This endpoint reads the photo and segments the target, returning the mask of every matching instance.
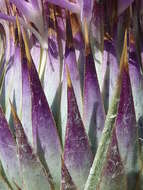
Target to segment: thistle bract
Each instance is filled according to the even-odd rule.
[[[0,0],[0,7],[0,190],[7,190],[120,190],[143,190],[143,36],[143,1],[134,0],[118,1],[111,0],[107,1],[88,0]]]

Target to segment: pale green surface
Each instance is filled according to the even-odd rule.
[[[106,161],[107,153],[111,139],[112,132],[114,125],[115,120],[117,113],[117,108],[119,100],[120,92],[120,85],[117,85],[117,87],[114,94],[112,102],[109,108],[109,110],[106,118],[105,125],[101,138],[101,140],[99,143],[99,144],[96,155],[94,159],[93,165],[92,166],[90,170],[90,173],[85,186],[84,190],[96,190],[98,186],[102,173],[103,168]]]

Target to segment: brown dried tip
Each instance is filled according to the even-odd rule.
[[[10,99],[9,101],[11,106],[11,110],[13,118],[14,118],[14,121],[17,125],[19,122],[19,120],[15,109]]]
[[[55,28],[56,30],[56,22],[55,15],[54,6],[50,4],[49,5],[49,20],[48,31],[48,35],[51,36],[56,36],[57,34]]]
[[[68,65],[66,65],[67,78],[67,84],[70,89],[72,85],[72,84],[69,70]]]
[[[20,45],[21,43],[21,31],[20,24],[17,13],[16,15],[16,23],[18,34],[18,38]]]
[[[49,4],[49,15],[51,19],[55,22],[55,18],[54,7],[52,4]]]
[[[73,46],[73,37],[72,32],[71,21],[69,12],[66,12],[66,45],[68,48],[72,48]]]
[[[123,49],[120,61],[120,72],[124,72],[122,71],[125,70],[128,72],[128,56],[127,41],[127,30],[125,31],[124,42]]]
[[[85,43],[85,52],[87,56],[90,52],[89,38],[88,27],[86,20],[85,18],[84,21],[84,29]]]
[[[87,23],[85,18],[84,22],[84,26],[85,38],[85,42],[87,46],[89,43],[88,30],[88,28]]]
[[[135,40],[134,36],[132,32],[130,32],[129,39],[129,43],[131,44],[135,44]]]
[[[104,40],[112,41],[113,40],[112,35],[111,37],[109,33],[105,33],[104,38]]]
[[[71,22],[71,27],[72,25],[71,29],[72,27],[72,33],[74,37],[76,34],[81,32],[80,25],[80,23],[76,14],[72,13],[70,14]]]
[[[29,48],[28,41],[27,39],[25,30],[23,28],[23,32],[22,35],[23,33],[23,38],[25,47],[26,57],[28,61],[28,65],[29,69],[31,68],[32,64],[32,60]]]

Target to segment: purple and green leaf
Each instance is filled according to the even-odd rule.
[[[122,71],[123,71],[125,67],[124,66],[126,62],[127,64],[127,32],[125,35],[123,52],[122,55],[121,59],[120,74],[119,74],[114,93],[111,103],[109,107],[105,122],[104,128],[102,134],[99,144],[92,166],[90,170],[90,173],[86,182],[86,184],[84,190],[92,190],[96,189],[99,185],[103,170],[104,167],[106,162],[108,150],[111,143],[111,139],[113,130],[115,125],[115,121],[118,111],[118,105],[120,97],[121,88],[122,82]]]
[[[17,188],[15,187],[15,183],[18,184],[19,187],[22,187],[22,182],[20,176],[21,178],[19,164],[18,160],[17,153],[16,143],[14,137],[13,137],[8,125],[7,121],[6,120],[3,112],[1,108],[0,109],[0,159],[4,170],[6,174],[6,176],[11,184],[13,188]]]
[[[86,131],[87,135],[88,134],[91,145],[92,150],[94,154],[95,154],[98,144],[100,140],[102,131],[104,126],[105,118],[105,113],[102,98],[100,91],[94,62],[93,56],[90,47],[88,51],[86,54],[86,60],[84,70],[84,81],[83,100],[83,119]]]
[[[67,23],[67,32],[66,30],[67,35],[64,59],[63,74],[62,88],[61,103],[61,121],[62,133],[63,145],[64,143],[65,135],[65,131],[67,119],[67,91],[66,68],[68,66],[70,72],[71,80],[73,84],[73,87],[76,99],[81,116],[82,114],[82,93],[81,88],[80,77],[78,68],[76,58],[75,49],[73,43],[73,39],[72,35],[70,19],[70,18],[68,14]]]
[[[67,68],[67,99],[68,105],[67,109],[68,115],[66,128],[66,132],[64,148],[64,161],[67,168],[72,178],[74,183],[77,187],[77,189],[78,189],[82,190],[84,187],[84,183],[86,180],[88,176],[90,168],[92,163],[93,157],[88,141],[88,137],[87,137],[83,123],[81,118],[76,99],[74,92],[74,91],[70,77],[69,71]],[[68,67],[69,66],[65,67],[68,68]]]
[[[113,131],[111,143],[109,147],[108,153],[107,156],[107,160],[104,168],[103,171],[102,177],[99,185],[99,189],[102,190],[106,189],[107,190],[112,190],[117,189],[115,190],[127,189],[127,182],[124,168],[120,155],[119,151],[118,146],[115,129]]]
[[[24,36],[25,47],[27,59],[28,70],[30,87],[31,91],[32,114],[32,129],[33,133],[34,151],[36,151],[40,158],[48,167],[53,178],[55,185],[56,190],[58,188],[60,184],[61,168],[61,145],[55,122],[44,93],[42,86],[39,79],[38,74],[31,58],[27,42],[26,35],[22,35]],[[56,170],[57,172],[54,171]]]
[[[43,190],[51,190],[53,186],[53,190],[54,188],[52,183],[52,179],[50,179],[49,172],[47,172],[40,162],[37,156],[33,153],[32,149],[28,143],[27,138],[25,134],[21,123],[12,104],[11,105],[12,113],[14,121],[15,132],[16,136],[16,141],[17,145],[19,162],[20,162],[21,175],[23,183],[23,187],[24,189],[37,190],[41,188],[41,186]]]

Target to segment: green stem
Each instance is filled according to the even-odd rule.
[[[106,161],[108,149],[111,141],[112,133],[114,126],[115,120],[117,113],[118,104],[120,96],[120,90],[121,82],[119,78],[117,85],[117,87],[114,94],[111,105],[110,105],[108,113],[106,118],[105,125],[97,151],[96,155],[94,159],[93,164],[90,171],[84,190],[97,190],[101,177],[103,169],[104,166]]]

